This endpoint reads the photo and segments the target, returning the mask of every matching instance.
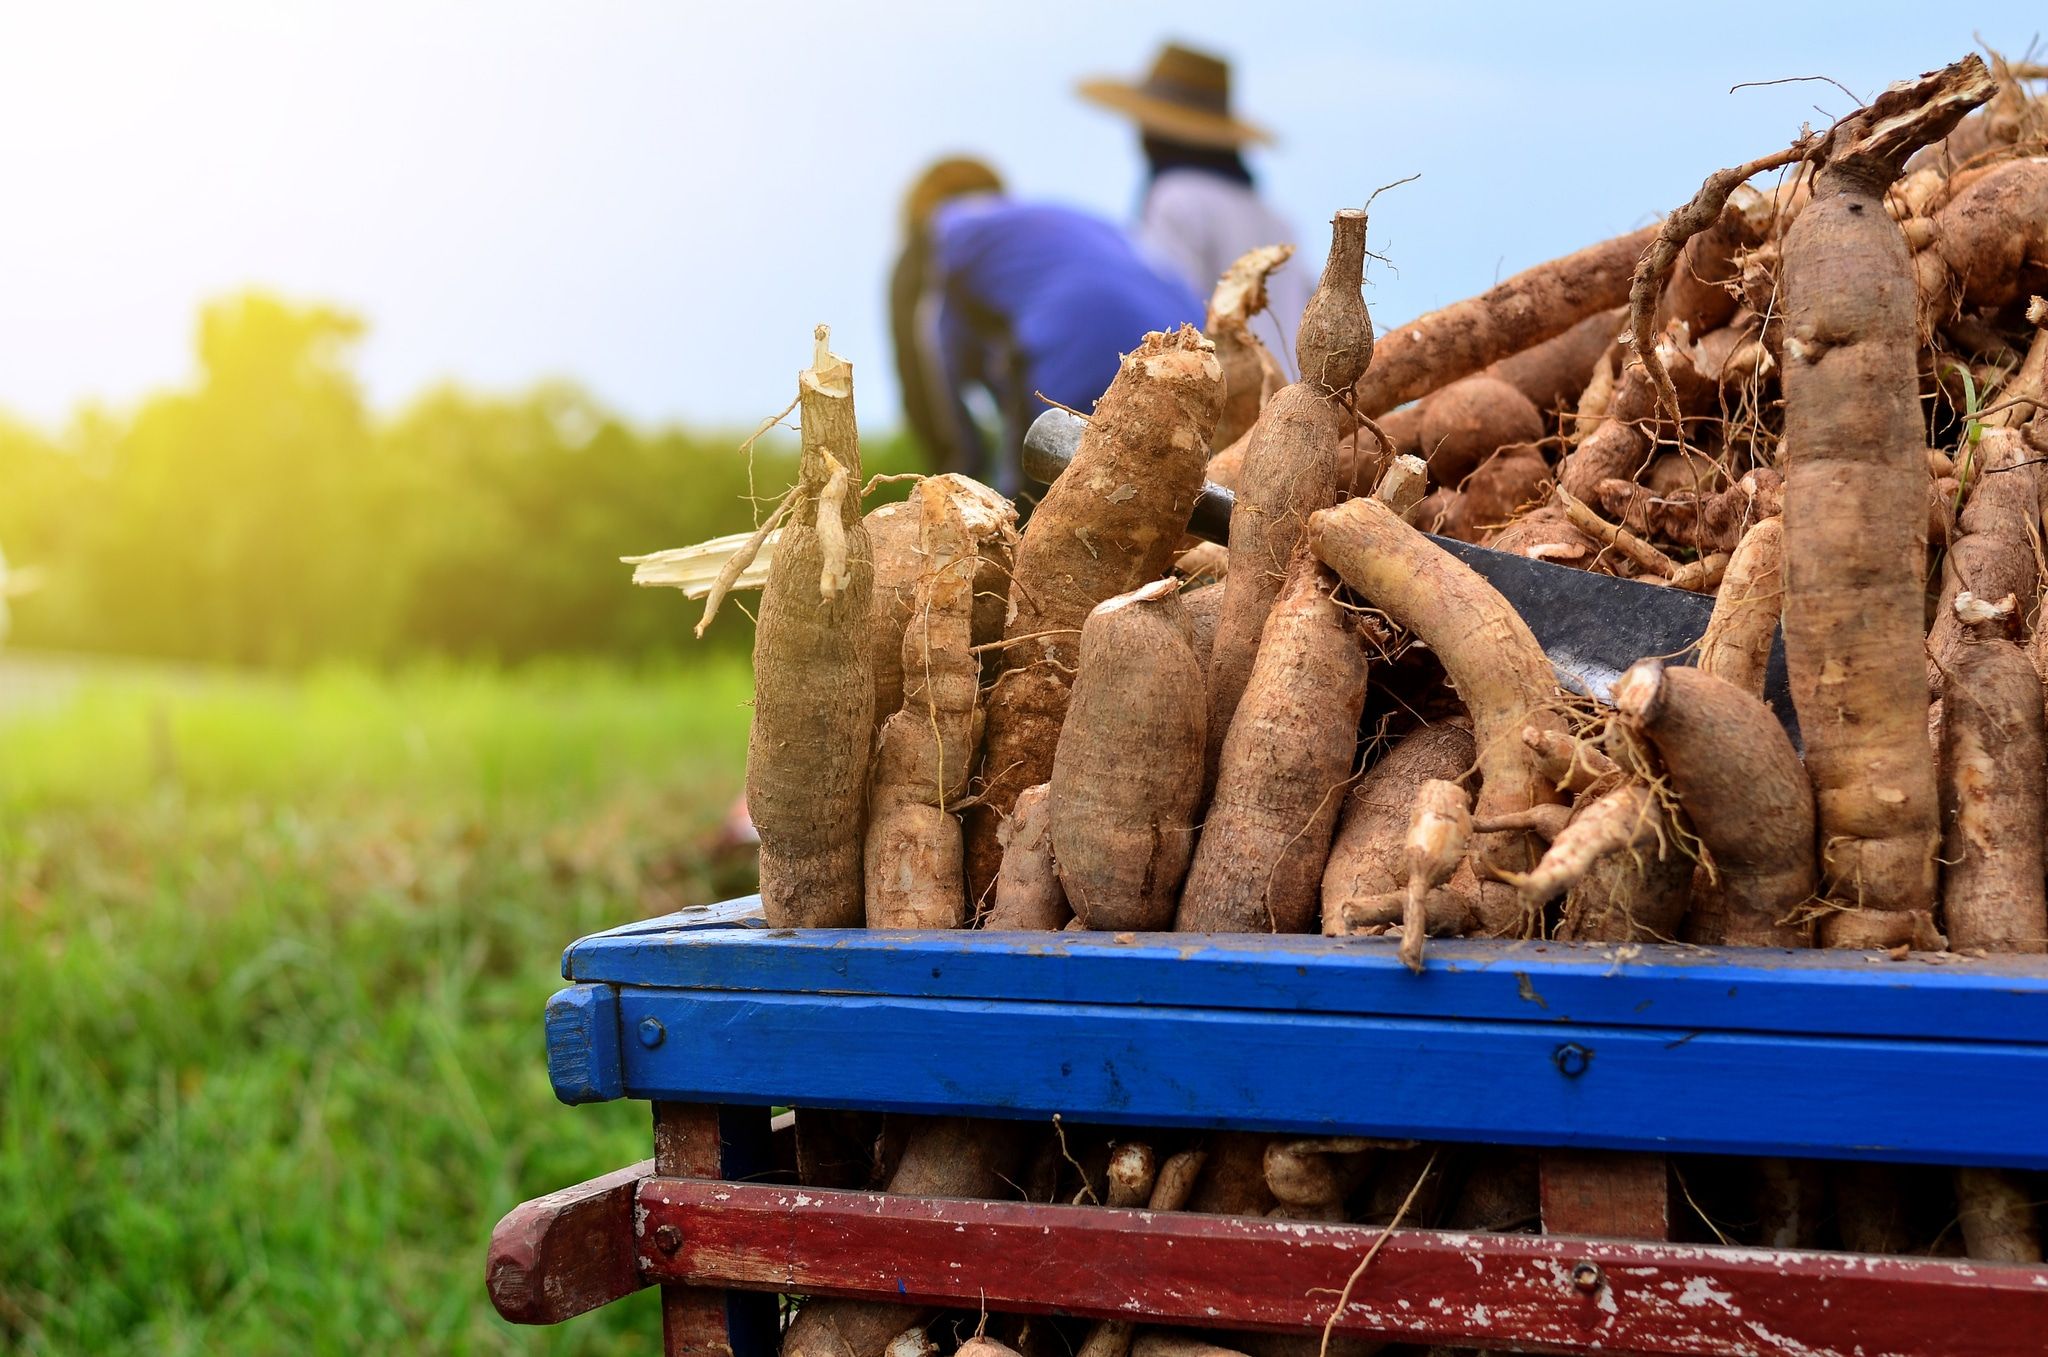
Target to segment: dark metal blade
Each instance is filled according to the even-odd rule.
[[[1565,688],[1606,701],[1618,676],[1637,660],[1654,656],[1686,664],[1712,613],[1713,599],[1702,594],[1587,572],[1430,534],[1430,539],[1484,577],[1525,619]],[[1064,409],[1050,409],[1036,419],[1024,440],[1024,471],[1049,485],[1071,461],[1087,421]],[[1226,544],[1233,495],[1223,487],[1205,483],[1190,519],[1188,532],[1207,540]],[[1774,637],[1763,694],[1795,741],[1799,741],[1780,635]]]

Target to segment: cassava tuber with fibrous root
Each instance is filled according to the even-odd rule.
[[[864,859],[867,925],[876,928],[955,928],[968,918],[957,803],[966,791],[970,761],[979,742],[979,663],[971,643],[974,583],[979,561],[962,506],[942,480],[922,481],[917,490],[922,570],[901,642],[903,703],[883,724],[876,746]]]
[[[1003,855],[991,908],[981,922],[986,929],[1052,931],[1063,928],[1073,916],[1059,881],[1051,840],[1050,786],[1042,783],[1019,794],[1012,812],[999,829]]]
[[[1982,62],[1972,56],[1940,72],[1892,87],[1833,127],[1817,151],[1813,195],[1785,237],[1783,255],[1785,441],[1787,446],[1784,633],[1791,683],[1817,796],[1824,890],[1842,906],[1824,925],[1825,940],[1835,945],[1892,946],[1931,935],[1939,825],[1932,753],[1925,738],[1923,448],[1912,269],[1904,238],[1883,207],[1883,193],[1912,151],[1943,135],[1993,89]]]
[[[1533,755],[1518,737],[1523,726],[1558,727],[1556,683],[1549,663],[1527,624],[1489,583],[1377,502],[1364,498],[1317,513],[1310,520],[1309,541],[1317,556],[1373,607],[1425,642],[1440,659],[1472,716],[1481,782],[1474,813],[1481,819],[1555,800],[1555,790],[1542,778]],[[1525,832],[1477,834],[1478,860],[1497,873],[1532,868],[1541,851]],[[1510,892],[1489,892],[1506,898],[1481,904],[1490,933],[1516,932],[1527,922]]]
[[[1714,921],[1699,940],[1743,946],[1805,947],[1813,936],[1808,908],[1818,886],[1813,789],[1788,736],[1774,715],[1755,694],[1701,670],[1646,660],[1630,668],[1615,685],[1614,700],[1623,720],[1655,748],[1678,802],[1711,862],[1712,884],[1695,898],[1695,911]]]
[[[1205,771],[1212,786],[1230,724],[1251,672],[1254,654],[1308,514],[1335,503],[1338,488],[1337,445],[1340,430],[1337,394],[1370,356],[1373,335],[1360,293],[1367,221],[1363,211],[1345,210],[1333,219],[1331,252],[1296,339],[1303,378],[1277,393],[1251,432],[1237,480],[1223,597],[1207,668],[1209,704]]]
[[[1183,932],[1309,932],[1316,920],[1317,898],[1339,807],[1349,784],[1358,723],[1364,701],[1368,662],[1361,621],[1335,601],[1336,581],[1303,547],[1296,550],[1279,597],[1266,620],[1250,678],[1222,746],[1215,790],[1181,897],[1175,926]]]
[[[1323,932],[1335,937],[1351,931],[1350,916],[1386,899],[1394,901],[1393,917],[1375,923],[1399,922],[1406,881],[1406,839],[1411,809],[1421,788],[1432,781],[1462,779],[1475,762],[1473,733],[1461,724],[1441,723],[1417,729],[1399,740],[1371,766],[1346,795],[1321,884]]]
[[[1162,576],[1173,560],[1203,480],[1208,441],[1222,404],[1222,375],[1212,346],[1189,325],[1174,333],[1152,333],[1122,361],[1117,376],[1097,406],[1071,463],[1042,499],[1016,547],[1001,675],[988,699],[979,800],[967,817],[967,867],[971,896],[979,901],[993,885],[1002,857],[995,831],[1023,788],[1048,780],[1073,675],[1081,626],[1096,604]]]

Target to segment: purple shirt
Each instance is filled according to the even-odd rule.
[[[959,420],[966,420],[958,395],[971,383],[987,387],[1004,419],[1006,452],[1003,464],[990,468],[1000,489],[1015,489],[1015,455],[1030,419],[1046,407],[1039,395],[1087,414],[1116,375],[1121,355],[1135,349],[1147,332],[1204,323],[1204,307],[1180,278],[1156,265],[1112,222],[1072,208],[980,195],[941,205],[932,219],[932,292],[937,296],[936,354]],[[961,438],[978,447],[979,436],[963,428]]]

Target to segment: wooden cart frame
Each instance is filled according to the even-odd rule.
[[[831,1295],[1006,1312],[1063,1314],[1227,1330],[1321,1331],[1344,1294],[1335,1333],[1541,1352],[1626,1352],[1723,1357],[1914,1357],[2048,1352],[2048,1267],[1670,1243],[1662,1155],[1668,1152],[2048,1169],[2048,961],[1538,942],[1434,941],[1425,973],[1409,974],[1387,940],[1081,933],[1033,934],[765,930],[751,898],[618,928],[574,943],[546,1015],[550,1073],[565,1103],[637,1098],[654,1104],[654,1159],[515,1208],[493,1234],[487,1282],[499,1311],[516,1322],[555,1323],[651,1284],[662,1287],[666,1353],[770,1357],[776,1341],[776,1294]],[[836,1191],[773,1183],[769,1109],[777,1104],[1090,1124],[1276,1131],[1544,1147],[1543,1234],[1489,1234]]]

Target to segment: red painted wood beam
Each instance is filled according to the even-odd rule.
[[[1035,1313],[1060,1313],[1222,1329],[1319,1330],[1379,1231],[1373,1227],[1001,1202],[962,1201],[658,1177],[640,1185],[640,1267],[651,1280]],[[2048,1268],[1542,1236],[1395,1230],[1357,1281],[1336,1328],[1341,1333],[1552,1352],[1623,1351],[1684,1357],[1980,1357],[2037,1351],[2048,1328]]]
[[[498,1313],[513,1324],[555,1324],[628,1295],[646,1285],[636,1270],[633,1244],[635,1194],[638,1184],[652,1175],[657,1165],[651,1159],[525,1203],[508,1213],[494,1229],[487,1258],[486,1289]]]

